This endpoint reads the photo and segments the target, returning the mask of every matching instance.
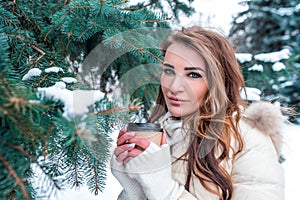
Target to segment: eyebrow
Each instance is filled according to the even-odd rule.
[[[205,70],[203,68],[199,67],[184,67],[184,70],[199,70],[205,72]],[[164,66],[169,67],[173,69],[175,68],[174,65],[169,64],[167,63],[163,63]]]
[[[175,68],[174,65],[169,64],[167,63],[163,63],[164,66],[169,67],[174,69]]]
[[[200,67],[185,67],[184,70],[199,70],[205,72],[205,70]]]

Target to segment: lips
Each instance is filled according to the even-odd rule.
[[[171,96],[173,97],[168,97],[169,103],[173,105],[179,105],[183,103],[184,102],[186,101],[181,99],[180,99],[176,97],[175,97]]]

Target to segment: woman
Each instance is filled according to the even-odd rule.
[[[161,85],[156,105],[148,122],[159,122],[163,125],[164,135],[160,146],[156,145],[148,140],[135,137],[133,132],[126,132],[126,128],[120,131],[115,151],[111,161],[112,172],[124,189],[118,199],[127,200],[157,199],[168,200],[178,199],[195,200],[227,200],[231,199],[238,200],[254,199],[259,200],[269,200],[284,199],[284,183],[283,171],[277,160],[276,150],[280,151],[278,145],[275,149],[273,144],[278,144],[279,130],[282,119],[281,113],[268,103],[259,103],[252,108],[248,110],[240,95],[240,90],[245,87],[244,81],[232,47],[226,38],[217,33],[197,27],[193,27],[177,31],[170,35],[162,45],[164,59],[162,68]],[[265,111],[257,111],[255,106],[261,106]],[[275,119],[276,127],[269,127]]]

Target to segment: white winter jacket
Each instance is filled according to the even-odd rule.
[[[240,121],[240,128],[244,143],[244,149],[234,158],[222,163],[226,170],[231,175],[234,187],[232,200],[284,200],[284,176],[283,169],[278,161],[278,155],[280,152],[280,125],[282,122],[282,115],[274,106],[268,103],[261,102],[252,105],[245,112],[243,120]],[[172,161],[172,178],[182,187],[177,187],[181,194],[175,199],[182,200],[218,200],[218,196],[206,190],[202,185],[199,180],[192,175],[189,191],[184,190],[183,186],[185,185],[187,173],[187,165],[186,161],[176,159],[185,153],[189,145],[188,135],[181,130],[181,121],[167,120],[167,115],[162,122],[166,135],[169,151],[162,150],[169,153],[161,154],[159,160],[168,160],[171,155]],[[144,167],[149,171],[149,163],[151,163],[153,169],[157,169],[160,167],[155,165],[155,161],[147,163],[145,161],[158,153],[157,151],[150,148],[129,162],[133,171],[135,163],[139,163],[136,169],[140,169]],[[158,194],[152,194],[158,197],[154,199],[161,199]],[[164,198],[164,200],[174,200],[169,198]],[[165,180],[161,178],[162,183]],[[120,194],[119,199],[122,199]]]

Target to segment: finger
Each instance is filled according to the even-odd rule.
[[[127,158],[123,160],[123,164],[126,165],[129,161],[133,159],[135,157],[127,157]]]
[[[126,133],[127,129],[128,128],[123,127],[125,128],[122,128],[119,132],[118,138],[119,138],[124,134]]]
[[[124,164],[126,165],[129,161],[142,153],[144,151],[142,151],[138,149],[135,148],[133,149],[129,151],[128,150],[128,155],[127,156],[123,161]]]
[[[139,149],[135,148],[134,148],[128,151],[128,157],[135,157],[141,154],[143,151]]]
[[[161,145],[166,144],[167,144],[166,138],[164,132],[162,132],[161,143]]]
[[[128,140],[129,143],[133,143],[135,144],[135,148],[139,147],[143,150],[144,150],[149,147],[150,143],[150,141],[146,139],[135,137],[132,138]]]
[[[114,154],[117,156],[125,151],[128,151],[134,148],[135,146],[135,144],[133,143],[129,143],[131,144],[126,144],[116,147],[114,151]]]
[[[125,151],[123,152],[117,156],[116,157],[117,162],[121,162],[120,163],[124,161],[124,159],[126,159],[128,155],[128,151]]]
[[[134,138],[135,132],[125,132],[124,134],[120,136],[117,140],[117,146],[124,145],[122,144],[129,143],[128,140],[132,138],[133,136]]]

